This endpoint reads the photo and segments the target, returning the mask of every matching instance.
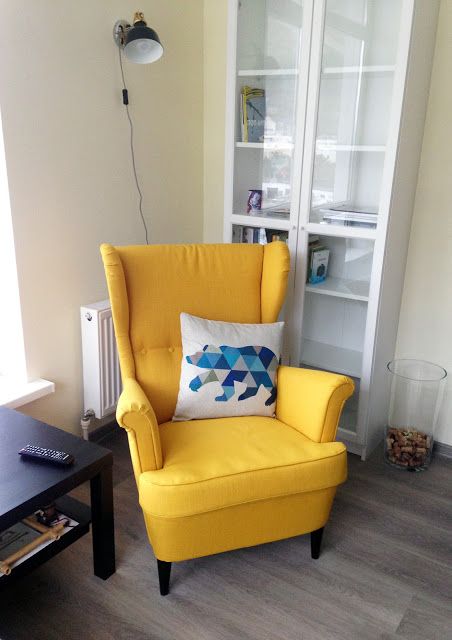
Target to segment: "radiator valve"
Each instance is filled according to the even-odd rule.
[[[91,422],[92,418],[94,418],[95,416],[94,410],[90,409],[84,412],[83,417],[82,416],[80,423],[82,429],[83,439],[88,440],[89,440],[89,429]]]

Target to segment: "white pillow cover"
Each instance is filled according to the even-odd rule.
[[[274,417],[276,397],[276,374],[281,354],[284,322],[265,324],[246,324],[207,320],[181,312],[182,356],[181,374],[179,393],[173,421],[253,415]]]

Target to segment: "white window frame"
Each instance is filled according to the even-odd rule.
[[[15,408],[53,392],[55,388],[54,383],[41,379],[29,381],[27,375],[26,361],[16,258],[14,240],[9,191],[3,135],[3,127],[0,113],[0,299],[1,303],[0,312],[0,405]]]

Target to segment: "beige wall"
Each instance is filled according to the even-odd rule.
[[[227,0],[204,0],[204,242],[223,242],[224,164],[225,120],[226,83],[227,35]]]
[[[98,246],[103,241],[121,244],[143,242],[144,236],[137,208],[137,199],[131,171],[128,124],[121,100],[118,52],[111,37],[114,22],[119,18],[131,18],[138,5],[130,0],[32,0],[11,0],[1,3],[2,51],[0,58],[0,92],[28,367],[30,377],[44,377],[56,382],[56,394],[27,405],[23,410],[41,419],[77,432],[82,408],[82,386],[79,305],[107,297]],[[135,125],[137,167],[144,191],[144,209],[150,228],[150,242],[202,241],[203,41],[203,0],[178,1],[141,0],[138,6],[158,32],[165,47],[164,57],[154,65],[134,65],[124,62],[132,113]]]
[[[452,85],[450,81],[450,74],[452,55],[452,0],[442,0],[438,26],[436,48],[414,212],[397,341],[397,356],[424,359],[440,364],[449,371],[449,375],[445,399],[440,416],[437,440],[452,445],[452,202],[450,197],[452,173]]]

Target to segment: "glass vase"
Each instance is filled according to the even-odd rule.
[[[388,463],[401,469],[412,471],[421,471],[427,469],[431,461],[434,441],[435,428],[442,398],[443,386],[447,373],[442,367],[429,362],[411,359],[394,359],[387,366],[392,378],[388,424],[385,431],[384,448],[385,459]]]

